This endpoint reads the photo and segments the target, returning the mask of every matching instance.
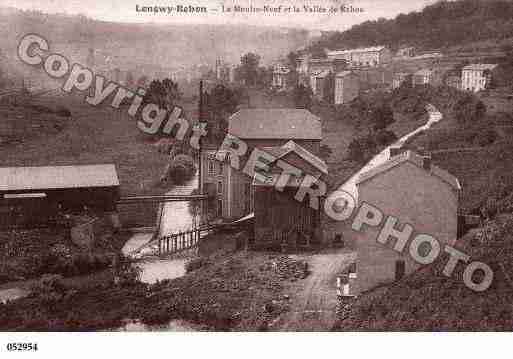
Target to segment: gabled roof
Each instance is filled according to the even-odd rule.
[[[284,145],[280,147],[265,147],[261,149],[270,154],[278,160],[282,158],[288,154],[292,152],[296,153],[298,156],[310,164],[324,174],[328,174],[328,167],[324,161],[320,158],[307,150],[303,147],[291,140]]]
[[[303,109],[241,109],[229,118],[229,126],[228,131],[230,134],[242,139],[293,139],[322,140],[322,126],[319,118],[308,111]]]
[[[356,181],[356,186],[403,163],[408,162],[412,163],[422,169],[423,169],[423,157],[411,151],[407,151],[405,152],[393,157],[382,164],[373,168],[368,171],[361,174]],[[457,178],[446,171],[432,164],[429,171],[426,171],[426,173],[437,177],[451,186],[457,191],[461,190],[461,186]]]
[[[40,190],[53,189],[88,188],[93,187],[108,187],[119,186],[119,182],[116,170],[115,165],[111,164],[105,164],[101,165],[54,166],[42,167],[8,167],[0,168],[0,191]]]

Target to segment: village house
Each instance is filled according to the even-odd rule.
[[[422,69],[415,72],[412,77],[412,82],[413,86],[426,85],[431,85],[435,86],[440,84],[440,77],[439,72],[433,69]]]
[[[497,64],[473,64],[463,67],[462,71],[461,82],[462,90],[477,92],[486,89],[490,83],[492,79],[492,72],[497,66]]]
[[[396,54],[397,57],[414,57],[415,55],[415,48],[413,47],[403,47],[399,49]]]
[[[228,133],[242,140],[251,148],[271,148],[284,146],[291,141],[313,155],[318,157],[320,150],[320,142],[322,138],[322,131],[320,119],[308,111],[300,109],[243,109],[229,117],[229,124]],[[218,216],[227,219],[236,219],[246,216],[254,211],[254,192],[253,179],[240,171],[229,166],[229,152],[219,153],[214,147],[202,149],[201,156],[202,176],[201,180],[205,193],[216,197]]]
[[[389,63],[392,58],[391,51],[384,46],[376,46],[374,47],[332,51],[328,51],[327,54],[328,59],[333,60],[344,60],[348,63],[350,67],[374,67]]]
[[[408,73],[403,72],[399,72],[394,74],[392,84],[392,88],[395,89],[399,88],[405,81],[412,81],[412,75]]]
[[[325,70],[324,71],[312,72],[310,75],[310,86],[312,90],[313,95],[320,99],[324,98],[326,90],[327,82],[331,73],[331,71]]]
[[[338,72],[345,70],[348,64],[343,60],[321,59],[311,59],[308,66],[309,70],[309,85],[314,95],[319,98],[324,98],[328,96],[334,94],[328,94],[325,92],[327,88],[327,83],[330,79],[330,76]]]
[[[288,84],[289,78],[291,72],[289,68],[283,64],[281,63],[277,63],[273,68],[272,86],[275,88],[279,89],[286,88]]]
[[[342,104],[347,103],[355,99],[359,95],[360,85],[360,81],[358,75],[350,71],[345,71],[338,73],[335,77],[335,89],[334,104]]]
[[[390,157],[388,161],[360,175],[356,183],[358,204],[367,203],[381,210],[384,216],[383,224],[388,216],[396,217],[398,222],[395,226],[395,234],[404,230],[404,224],[409,224],[414,228],[410,240],[419,234],[428,234],[436,238],[440,244],[453,244],[457,238],[458,224],[458,206],[461,187],[458,180],[446,171],[432,164],[430,157],[423,157],[411,151],[407,151]],[[388,246],[377,242],[378,235],[383,226],[373,227],[365,226],[362,230],[354,233],[354,246],[358,252],[357,271],[358,281],[356,292],[368,290],[380,284],[391,282],[397,280],[418,268],[419,264],[414,261],[409,254],[408,246],[401,254],[392,249],[396,239],[390,236]],[[422,252],[425,256],[429,251],[429,245],[427,250]]]

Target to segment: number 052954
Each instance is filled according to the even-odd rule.
[[[37,351],[38,347],[37,343],[9,343],[5,346],[7,347],[7,351]]]

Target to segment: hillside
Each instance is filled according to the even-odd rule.
[[[23,11],[11,8],[0,8],[0,33],[4,35],[0,39],[0,49],[10,62],[18,64],[16,53],[17,43],[22,36],[28,33],[37,33],[49,40],[53,51],[57,50],[77,62],[86,63],[89,49],[95,49],[95,64],[116,67],[126,70],[142,67],[155,68],[161,71],[168,72],[185,67],[203,64],[213,67],[217,58],[232,63],[239,63],[241,55],[250,51],[261,55],[263,63],[269,63],[284,53],[305,44],[308,38],[308,31],[304,30],[236,25],[167,25],[118,23],[94,20],[83,16],[75,16],[59,14],[46,14],[34,11]],[[26,67],[19,66],[18,71],[26,72]]]
[[[367,21],[357,25],[344,32],[337,32],[326,37],[313,45],[314,49],[325,48],[334,49],[359,47],[377,45],[388,45],[394,50],[403,45],[415,46],[421,49],[436,49],[489,39],[501,40],[513,37],[513,2],[506,0],[459,0],[457,1],[441,1],[426,7],[422,11],[399,15],[395,18],[388,20],[383,18],[373,21]]]
[[[341,314],[336,329],[347,331],[369,330],[376,331],[496,331],[509,331],[513,328],[512,307],[509,300],[513,290],[511,262],[513,258],[513,242],[512,238],[513,214],[504,213],[460,240],[457,248],[470,255],[472,259],[488,263],[494,272],[494,279],[490,288],[483,292],[475,292],[467,288],[463,283],[461,266],[457,267],[450,279],[441,274],[449,257],[443,257],[432,265],[426,266],[392,285],[376,289],[361,296],[350,309]],[[504,211],[511,212],[511,206]],[[511,203],[511,197],[506,202]]]

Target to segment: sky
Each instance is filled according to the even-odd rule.
[[[256,0],[0,0],[0,5],[24,9],[38,10],[48,13],[82,14],[95,19],[118,22],[182,23],[195,24],[199,23],[218,24],[225,24],[244,23],[254,25],[262,25],[304,28],[314,30],[344,30],[363,21],[376,19],[380,17],[392,18],[399,14],[419,10],[436,0],[351,0]],[[308,13],[302,12],[290,14],[281,13],[275,14],[256,14],[228,13],[222,11],[222,4],[226,8],[236,5],[243,7],[261,7],[265,5],[287,7],[293,5],[302,9],[303,5],[340,8],[342,4],[356,8],[364,8],[363,13]],[[208,14],[160,14],[137,12],[135,7],[152,6],[161,6],[192,5],[207,6]]]

